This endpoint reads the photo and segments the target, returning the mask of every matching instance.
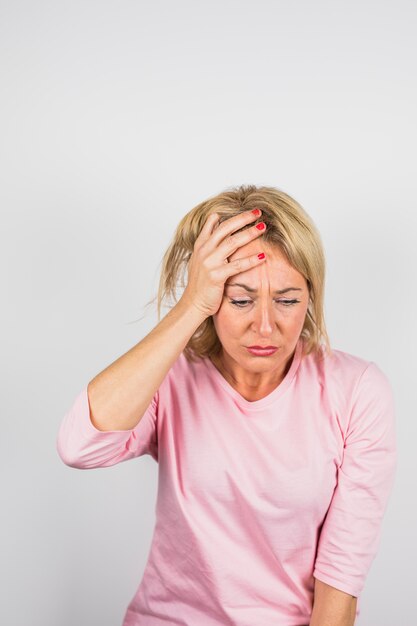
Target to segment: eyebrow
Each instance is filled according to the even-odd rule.
[[[253,288],[241,283],[235,283],[228,283],[225,285],[226,287],[231,286],[236,286],[244,288],[247,291],[251,293],[257,293],[257,289]],[[281,294],[286,293],[286,292],[298,290],[298,291],[302,291],[302,289],[300,288],[292,287],[288,287],[280,290],[276,290],[272,293]]]

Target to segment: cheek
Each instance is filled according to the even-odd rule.
[[[284,311],[280,311],[278,316],[279,320],[283,326],[288,328],[296,330],[303,326],[307,310],[305,307],[301,308],[296,308]]]
[[[308,308],[308,307],[305,306],[297,312],[297,314],[295,317],[297,325],[302,326],[304,324]]]
[[[230,312],[225,309],[222,310],[221,306],[218,312],[213,318],[213,322],[218,335],[223,335],[232,336],[236,330],[237,322],[236,315],[233,315],[233,312]]]

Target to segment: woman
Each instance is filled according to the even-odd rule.
[[[61,459],[71,467],[85,469],[110,466],[149,453],[160,465],[154,537],[142,581],[126,612],[123,626],[155,626],[163,623],[187,626],[235,625],[240,626],[352,626],[359,611],[358,598],[379,545],[381,524],[393,484],[396,466],[396,440],[393,394],[387,377],[375,363],[330,347],[323,315],[325,264],[321,239],[311,219],[292,197],[272,187],[241,186],[200,203],[181,220],[164,258],[158,296],[158,324],[143,340],[92,379],[77,397],[61,423],[56,445]],[[184,292],[162,321],[159,308],[164,295],[174,295],[181,277]]]

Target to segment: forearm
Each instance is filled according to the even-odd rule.
[[[313,609],[310,622],[310,626],[354,626],[356,616],[357,598],[351,595],[341,591],[315,578],[315,587]]]
[[[133,429],[139,422],[168,371],[187,344],[190,338],[205,319],[203,315],[192,306],[181,299],[146,337],[92,379],[88,384],[87,389],[91,413],[91,421],[98,430],[107,431]]]

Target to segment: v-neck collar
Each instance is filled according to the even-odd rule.
[[[226,391],[230,395],[237,401],[239,405],[246,409],[251,410],[263,409],[272,404],[284,393],[291,383],[295,375],[300,363],[302,357],[303,339],[300,337],[296,345],[295,352],[290,367],[285,376],[276,388],[265,397],[254,401],[250,401],[243,397],[225,378],[210,359],[208,357],[203,360],[206,366],[212,371],[213,375]]]

